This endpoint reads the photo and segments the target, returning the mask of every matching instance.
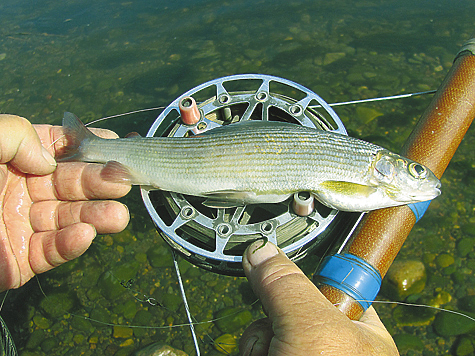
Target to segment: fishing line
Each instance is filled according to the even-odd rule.
[[[352,101],[332,103],[327,104],[331,107],[341,106],[355,104],[370,102],[382,101],[398,99],[407,98],[420,95],[431,94],[435,93],[438,90],[431,90],[427,91],[413,93],[403,94],[390,96],[373,98],[356,100]],[[320,108],[323,106],[319,105],[312,105],[314,106],[309,106],[309,108]]]
[[[432,309],[436,310],[440,312],[445,312],[450,313],[461,316],[475,322],[475,318],[461,312],[443,308],[428,305],[412,303],[403,302],[391,301],[387,301],[373,300],[375,301],[363,300],[359,299],[354,301],[359,302],[364,302],[384,304],[394,304],[403,306],[416,307],[420,307]],[[342,303],[335,303],[334,306],[338,306]]]

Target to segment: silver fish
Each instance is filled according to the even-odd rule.
[[[264,121],[251,121],[223,126],[189,138],[176,137],[102,139],[90,132],[75,115],[66,112],[62,123],[68,138],[69,149],[63,159],[90,162],[106,163],[101,173],[102,178],[110,181],[137,184],[153,188],[207,198],[204,205],[216,207],[227,207],[247,204],[274,203],[283,201],[296,192],[307,191],[326,206],[344,211],[366,211],[433,199],[440,194],[440,181],[427,167],[368,142],[339,134],[288,123]]]

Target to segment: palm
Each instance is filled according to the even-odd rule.
[[[89,246],[95,235],[95,229],[99,233],[109,233],[121,231],[128,224],[128,210],[120,203],[112,201],[88,201],[94,199],[113,199],[125,195],[131,187],[105,182],[100,177],[101,165],[76,162],[60,163],[53,174],[38,176],[22,173],[10,164],[0,164],[0,271],[0,290],[19,287],[36,274],[41,273],[81,255]],[[43,144],[54,156],[64,145],[62,128],[38,124],[35,128]],[[109,131],[109,135],[104,135],[110,137],[113,133]]]

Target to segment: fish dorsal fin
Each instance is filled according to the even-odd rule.
[[[229,208],[241,206],[245,205],[246,203],[250,201],[256,196],[254,192],[235,190],[222,190],[218,191],[209,192],[202,195],[207,198],[202,204],[208,207],[217,208]]]

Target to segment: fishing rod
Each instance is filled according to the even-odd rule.
[[[314,277],[315,282],[323,294],[345,314],[351,319],[359,320],[363,313],[371,304],[378,292],[383,278],[415,223],[421,218],[431,201],[376,210],[367,214],[340,253],[332,256],[327,256]],[[453,65],[427,108],[401,150],[401,154],[426,166],[440,179],[475,116],[475,39],[471,39],[463,45],[456,57]]]

